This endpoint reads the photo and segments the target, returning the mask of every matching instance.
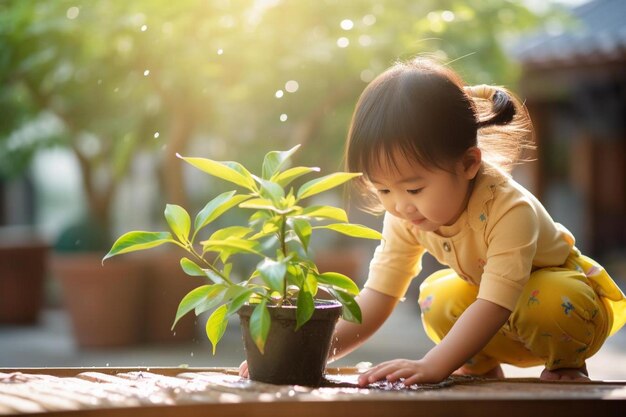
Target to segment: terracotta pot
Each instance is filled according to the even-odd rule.
[[[43,303],[43,292],[46,269],[46,263],[49,246],[43,242],[35,239],[31,240],[5,241],[0,242],[0,323],[25,324],[31,324],[36,322]]]
[[[144,287],[143,264],[132,257],[109,259],[102,265],[103,253],[75,253],[71,254],[55,255],[52,264],[53,275],[60,281],[64,304],[70,316],[76,342],[82,347],[101,347],[120,346],[136,344],[143,339]]]
[[[317,386],[321,384],[332,337],[335,326],[342,310],[342,305],[335,301],[318,301],[312,318],[296,332],[296,310],[294,306],[269,307],[271,323],[264,354],[260,352],[252,340],[249,329],[249,320],[255,306],[245,305],[239,311],[242,333],[250,377],[252,380],[276,384],[290,384],[308,386]]]
[[[146,304],[145,337],[148,342],[165,343],[191,341],[195,336],[195,329],[196,317],[191,313],[180,319],[173,331],[171,329],[179,303],[188,292],[204,283],[201,278],[189,276],[183,272],[180,266],[180,254],[169,252],[155,252],[141,259],[145,262],[146,272]]]

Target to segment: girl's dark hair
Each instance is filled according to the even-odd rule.
[[[449,169],[451,163],[457,160],[470,148],[478,145],[483,153],[483,158],[509,172],[518,160],[522,150],[530,146],[531,121],[523,105],[504,88],[483,85],[472,87],[465,87],[461,77],[450,68],[433,60],[420,57],[407,62],[397,63],[373,80],[364,90],[357,103],[348,134],[345,159],[347,171],[365,173],[365,178],[355,183],[369,196],[367,174],[382,164],[389,167],[394,167],[394,157],[397,153],[428,168]]]

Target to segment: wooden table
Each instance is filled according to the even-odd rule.
[[[496,416],[500,417],[531,416],[626,416],[626,381],[595,381],[588,383],[540,382],[536,379],[488,380],[455,376],[439,384],[404,387],[399,384],[378,383],[365,389],[355,386],[358,371],[353,368],[329,368],[327,378],[329,383],[324,387],[277,386],[240,379],[233,368],[38,368],[14,369],[0,368],[0,415],[24,414],[52,416],[113,416],[117,417],[170,416],[304,416],[308,415],[333,416],[394,416]]]

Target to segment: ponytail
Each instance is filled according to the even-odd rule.
[[[532,138],[532,123],[525,107],[517,98],[504,88],[482,84],[482,85],[464,87],[466,94],[473,99],[476,109],[479,147],[485,154],[487,160],[508,172],[512,170],[513,166],[520,161],[520,157],[524,149],[534,149]]]

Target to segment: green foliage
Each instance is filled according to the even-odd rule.
[[[198,213],[192,227],[190,215],[180,206],[167,204],[164,215],[172,232],[128,232],[118,239],[104,259],[120,254],[147,249],[167,243],[175,244],[185,249],[190,257],[183,257],[180,262],[182,270],[189,275],[204,277],[207,283],[189,292],[180,302],[174,323],[192,310],[197,314],[213,310],[206,324],[206,333],[213,346],[213,352],[224,333],[230,315],[234,314],[246,303],[256,303],[250,319],[250,331],[256,346],[263,352],[271,323],[268,306],[296,305],[297,329],[311,319],[319,289],[343,305],[343,318],[355,322],[361,322],[361,311],[354,298],[360,290],[348,276],[333,272],[320,273],[308,252],[311,235],[317,230],[329,230],[353,237],[380,240],[382,234],[365,226],[349,223],[345,211],[337,207],[327,206],[301,207],[301,201],[309,197],[339,186],[361,174],[338,172],[305,182],[296,193],[285,178],[294,176],[288,172],[307,174],[318,171],[300,167],[288,169],[290,158],[298,149],[299,145],[285,152],[269,152],[264,159],[261,177],[251,174],[244,166],[234,162],[223,162],[200,158],[179,157],[193,166],[213,176],[229,182],[244,189],[243,195],[233,191],[222,193],[213,199]],[[249,211],[248,223],[214,230],[206,240],[197,241],[198,232],[207,226],[220,215],[234,208]],[[232,264],[231,257],[244,254],[258,257],[257,265],[240,281],[230,276]],[[311,226],[312,223],[331,220],[336,223]],[[217,253],[215,257],[207,256],[210,252]]]

